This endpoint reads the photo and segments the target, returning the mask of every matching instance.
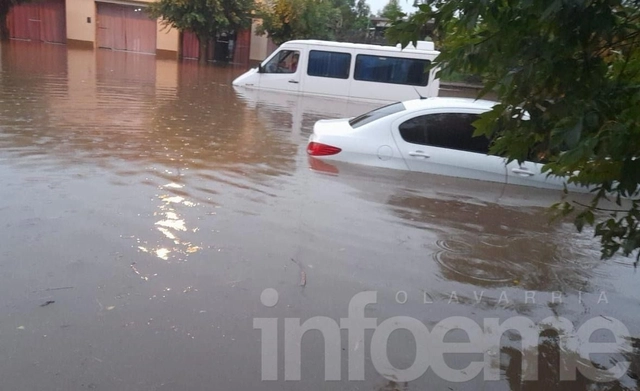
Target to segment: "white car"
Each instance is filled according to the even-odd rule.
[[[402,170],[406,170],[503,183],[546,188],[563,188],[565,179],[541,173],[542,164],[530,162],[520,164],[516,161],[507,164],[504,157],[488,155],[489,141],[485,136],[473,137],[474,129],[472,125],[479,115],[490,110],[497,102],[457,98],[427,98],[395,103],[350,119],[322,120],[315,124],[307,149],[308,154],[316,159],[341,161]],[[581,190],[572,186],[567,186],[573,190]]]

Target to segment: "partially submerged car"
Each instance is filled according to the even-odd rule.
[[[488,181],[545,188],[564,188],[565,178],[550,176],[542,172],[542,164],[529,161],[520,163],[513,161],[507,164],[505,158],[488,154],[491,141],[483,136],[473,136],[475,129],[472,124],[483,113],[491,110],[496,103],[491,101],[456,98],[428,98],[395,103],[372,111],[354,118],[317,121],[307,147],[308,154],[317,159],[342,161],[401,170],[406,170]],[[573,190],[587,191],[574,186],[567,186]]]

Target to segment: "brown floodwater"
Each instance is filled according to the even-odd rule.
[[[638,342],[628,351],[590,357],[604,369],[626,359],[632,361],[630,369],[616,381],[598,382],[581,377],[560,383],[559,369],[578,353],[559,348],[562,335],[542,335],[539,341],[538,381],[522,381],[518,337],[506,333],[501,351],[490,353],[501,379],[488,382],[482,374],[464,383],[444,379],[431,370],[407,383],[383,377],[374,367],[368,347],[373,331],[354,349],[365,349],[365,380],[349,380],[347,361],[352,348],[342,330],[341,381],[324,382],[325,354],[322,335],[315,330],[303,338],[301,381],[285,381],[284,318],[346,318],[351,297],[363,291],[377,291],[377,304],[368,305],[365,315],[380,322],[396,316],[414,317],[430,329],[449,316],[464,316],[482,324],[482,319],[522,316],[537,322],[550,316],[563,317],[579,326],[591,318],[621,321],[635,338],[640,334],[638,277],[630,259],[620,257],[600,262],[598,244],[589,231],[579,235],[568,221],[551,221],[545,207],[561,199],[561,193],[341,164],[331,165],[308,159],[304,146],[317,119],[356,115],[372,107],[361,104],[234,89],[230,83],[244,69],[156,59],[152,56],[106,51],[75,50],[60,46],[14,42],[1,46],[0,73],[0,235],[0,377],[6,390],[477,390],[617,390],[638,388]],[[277,381],[261,381],[261,331],[254,327],[254,318],[278,318]],[[405,329],[390,334],[387,355],[397,369],[411,366],[417,353],[414,339]],[[262,305],[261,294],[269,287],[280,293],[276,306]],[[464,368],[471,361],[456,357],[447,361],[451,367]],[[611,333],[594,333],[595,341],[611,341]]]

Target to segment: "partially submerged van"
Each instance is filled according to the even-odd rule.
[[[319,96],[344,98],[374,102],[392,102],[416,98],[420,96],[431,97],[438,95],[439,80],[435,78],[435,71],[427,68],[440,52],[434,50],[433,42],[420,41],[415,48],[412,44],[403,50],[399,47],[348,43],[313,40],[293,40],[285,43],[256,68],[250,70],[233,81],[233,85],[260,89]]]

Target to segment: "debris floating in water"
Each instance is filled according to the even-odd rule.
[[[300,263],[296,260],[292,258],[291,257],[291,261],[295,263],[299,266],[300,270],[301,280],[299,285],[303,287],[306,286],[307,279],[306,274],[303,267],[301,263]]]
[[[131,268],[134,272],[136,275],[140,276],[140,278],[146,281],[150,280],[149,279],[148,277],[142,275],[136,267],[135,264],[135,262],[134,262],[130,265],[131,267]]]
[[[303,271],[301,271],[301,279],[300,286],[306,286],[306,273]]]

